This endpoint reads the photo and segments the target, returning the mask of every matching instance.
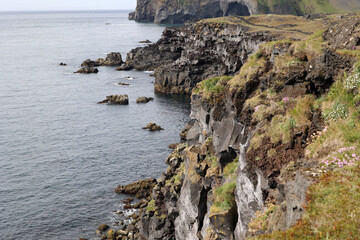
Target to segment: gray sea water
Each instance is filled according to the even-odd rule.
[[[120,51],[125,59],[126,53],[133,48],[143,45],[137,42],[147,39],[155,42],[160,36],[164,26],[137,23],[127,20],[127,12],[117,12],[56,12],[24,13],[0,13],[0,239],[77,239],[81,237],[93,238],[96,227],[103,223],[112,224],[117,220],[113,211],[120,209],[122,196],[114,193],[114,189],[117,184],[126,184],[143,178],[158,177],[166,167],[164,161],[169,153],[168,144],[179,141],[179,132],[189,117],[189,100],[185,97],[153,94],[153,79],[147,72],[118,72],[110,67],[99,67],[99,74],[89,75],[73,74],[79,67],[82,61],[88,58],[95,59],[113,51]],[[99,105],[95,104],[109,94],[128,94],[130,99],[129,106]],[[154,121],[163,127],[164,131],[153,133],[140,129],[150,121]],[[147,104],[141,105],[135,103],[136,98],[141,96],[154,97],[154,101]],[[118,82],[130,83],[130,86],[118,86]],[[68,63],[66,67],[59,66],[60,62]],[[128,75],[135,79],[127,80]]]

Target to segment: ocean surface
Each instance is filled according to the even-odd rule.
[[[99,224],[106,223],[112,226],[119,218],[113,211],[121,209],[121,201],[126,197],[113,193],[117,184],[125,184],[148,177],[160,177],[161,172],[166,169],[165,160],[170,151],[167,147],[170,143],[179,142],[179,131],[189,119],[189,101],[188,97],[153,94],[153,79],[148,72],[116,72],[113,67],[99,67],[99,74],[87,75],[74,74],[84,59],[104,57],[111,51],[121,52],[124,59],[131,49],[142,45],[139,41],[148,39],[152,41],[159,39],[164,26],[149,24],[140,24],[127,20],[127,12],[102,12],[62,12],[0,13],[0,239],[63,239],[96,238],[94,231]],[[101,105],[95,104],[111,94],[128,94],[130,99],[129,106]],[[166,129],[160,132],[149,132],[141,128],[152,120]],[[135,104],[136,98],[141,96],[154,97],[154,101],[147,104]],[[129,83],[131,86],[118,86],[119,82]],[[58,66],[63,61],[67,66]]]

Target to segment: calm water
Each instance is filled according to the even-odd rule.
[[[164,160],[169,153],[168,144],[179,141],[179,131],[188,119],[189,109],[189,99],[173,96],[157,95],[153,93],[153,78],[144,72],[118,72],[109,67],[100,67],[98,75],[80,75],[71,73],[78,69],[82,61],[88,58],[95,59],[113,51],[120,51],[125,59],[125,53],[135,47],[142,45],[137,42],[147,39],[155,41],[159,38],[164,27],[156,25],[135,23],[127,20],[127,12],[74,12],[72,13],[16,13],[8,14],[0,13],[0,239],[77,239],[81,237],[93,238],[97,225],[104,223],[112,224],[116,220],[113,211],[119,209],[121,201],[124,197],[114,193],[114,189],[117,184],[125,184],[142,178],[158,177],[165,168]],[[130,98],[130,106],[112,106],[95,104],[109,94],[128,94]],[[150,121],[154,121],[166,129],[161,132],[151,133],[141,129]],[[155,97],[154,101],[144,105],[137,105],[134,100],[141,96]],[[118,82],[129,82],[132,86],[117,86]],[[65,67],[59,66],[60,61],[69,65]],[[129,75],[135,80],[125,80]]]

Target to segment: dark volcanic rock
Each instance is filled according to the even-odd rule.
[[[127,54],[126,65],[122,69],[155,70],[155,91],[160,92],[183,94],[189,94],[192,88],[199,82],[207,78],[225,75],[232,75],[239,71],[249,54],[253,53],[258,48],[259,44],[272,39],[271,35],[265,32],[247,32],[249,28],[234,24],[212,23],[202,23],[200,24],[186,24],[182,27],[165,29],[161,38],[158,42],[145,47],[133,49]]]
[[[90,67],[84,67],[82,68],[75,72],[75,73],[86,74],[98,73],[100,71],[96,68]]]
[[[58,65],[63,66],[67,66],[67,64],[66,63],[62,63],[62,62]]]
[[[154,131],[158,131],[163,130],[165,129],[161,128],[162,127],[157,125],[153,122],[151,122],[145,127],[143,127],[143,129],[147,129],[153,132]]]
[[[153,100],[153,98],[151,97],[139,97],[136,101],[136,103],[148,103],[148,102]]]
[[[83,67],[89,67],[108,66],[119,66],[123,64],[122,57],[120,53],[116,52],[112,52],[108,54],[105,59],[101,58],[100,58],[95,61],[88,59],[84,61],[81,65]]]

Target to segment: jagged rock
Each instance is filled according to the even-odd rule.
[[[75,72],[75,73],[86,74],[98,73],[100,71],[96,68],[88,67],[84,67],[82,68]]]
[[[139,97],[136,101],[136,103],[148,103],[148,102],[153,100],[153,98],[151,97]]]
[[[143,127],[143,129],[147,129],[153,132],[154,131],[158,131],[163,130],[165,129],[161,128],[162,127],[157,125],[153,122],[151,122],[145,127]]]
[[[200,28],[198,24],[186,24],[182,27],[178,28],[169,28],[165,29],[161,38],[158,42],[145,47],[133,49],[127,54],[126,65],[128,68],[140,70],[155,70],[155,90],[158,92],[164,92],[184,94],[188,94],[197,83],[204,79],[216,76],[235,74],[246,60],[248,55],[254,52],[262,42],[272,39],[272,36],[266,32],[248,32],[246,27],[240,25],[203,23]],[[224,31],[219,31],[219,29],[227,29]]]
[[[134,12],[130,12],[128,16],[128,20],[135,20],[135,10]]]
[[[131,195],[135,194],[137,198],[143,198],[151,195],[152,190],[156,183],[156,179],[145,179],[147,180],[142,180],[123,186],[120,185],[115,188],[115,192],[118,193],[127,194],[131,194]]]
[[[98,226],[97,230],[101,232],[103,232],[110,228],[109,226],[105,224],[102,224]]]
[[[318,93],[324,93],[332,84],[340,71],[347,71],[352,68],[354,61],[351,57],[347,56],[343,56],[339,54],[337,54],[335,50],[330,49],[326,49],[321,57],[315,58],[308,62],[306,67],[307,73],[306,80],[314,84],[315,88]]]
[[[325,40],[329,42],[330,47],[334,49],[343,49],[354,50],[360,48],[360,16],[351,16],[345,18],[342,16],[341,21],[339,21],[324,32],[323,36]]]
[[[109,104],[127,105],[129,104],[129,100],[128,95],[124,94],[126,95],[113,95],[107,96],[105,100],[98,102],[98,104],[108,103]]]
[[[119,66],[123,64],[122,57],[120,53],[116,52],[112,52],[108,54],[107,55],[105,59],[101,58],[100,58],[95,61],[88,59],[84,61],[81,65],[82,67],[86,67],[91,68],[89,67],[107,66]]]
[[[100,65],[103,66],[119,66],[123,64],[122,57],[120,53],[118,52],[112,52],[108,54],[107,55],[105,59],[98,59]]]

